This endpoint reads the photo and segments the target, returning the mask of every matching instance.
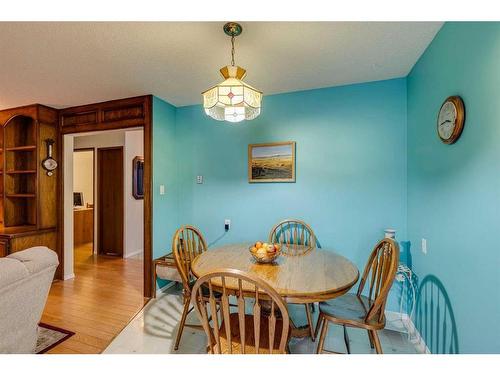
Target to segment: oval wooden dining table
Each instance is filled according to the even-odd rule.
[[[191,271],[198,278],[208,273],[225,268],[235,269],[249,273],[263,279],[272,287],[289,303],[310,303],[319,302],[335,298],[346,293],[358,280],[359,272],[356,266],[346,258],[329,249],[314,249],[302,255],[280,255],[274,263],[268,264],[260,264],[255,261],[249,251],[250,244],[232,244],[210,249],[196,257],[191,264]],[[303,336],[306,332],[301,327],[294,332],[294,336]],[[216,279],[211,282],[215,287],[219,286]]]

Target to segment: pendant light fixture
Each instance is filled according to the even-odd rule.
[[[243,79],[246,74],[246,70],[236,65],[234,61],[234,38],[242,33],[242,28],[240,24],[233,22],[229,22],[224,25],[223,29],[226,35],[231,36],[231,64],[220,69],[220,72],[225,80],[219,84],[202,93],[205,113],[216,120],[232,122],[239,122],[243,120],[251,120],[259,116],[261,107],[262,93],[244,82]]]

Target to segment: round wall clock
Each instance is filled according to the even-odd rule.
[[[437,129],[438,135],[443,143],[447,144],[451,144],[457,141],[461,134],[463,129],[465,118],[465,108],[462,99],[458,96],[450,96],[443,103],[439,111],[437,122]]]

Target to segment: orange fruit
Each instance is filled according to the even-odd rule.
[[[257,250],[257,249],[255,246],[251,248],[252,253],[253,252],[256,252]]]
[[[259,248],[256,253],[258,256],[262,257],[266,255],[266,253],[265,249],[261,248]]]
[[[255,243],[255,247],[258,249],[262,247],[262,243],[259,241]]]

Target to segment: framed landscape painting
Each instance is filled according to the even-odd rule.
[[[295,142],[281,142],[277,143],[255,144],[248,145],[248,177],[250,183],[267,182],[295,182]]]

